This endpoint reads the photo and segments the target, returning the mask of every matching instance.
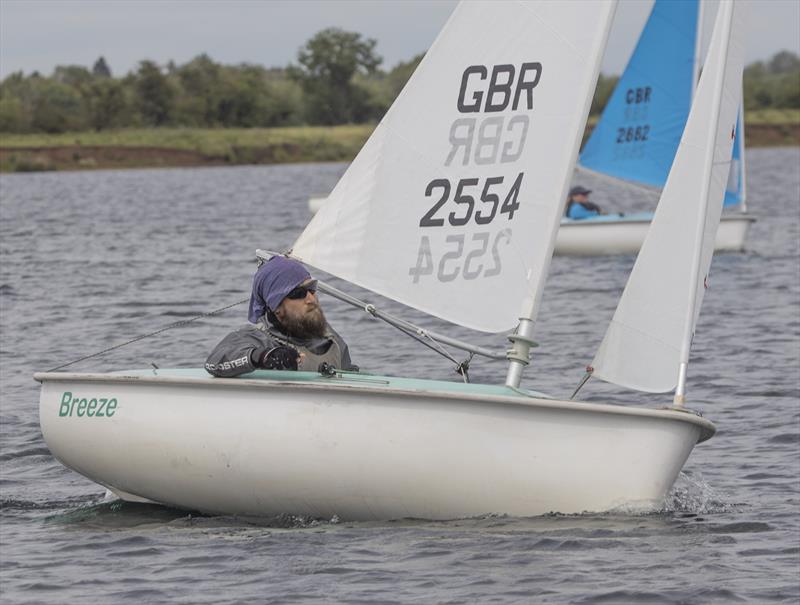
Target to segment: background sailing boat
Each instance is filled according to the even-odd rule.
[[[633,193],[652,198],[654,191],[643,188],[662,188],[667,180],[689,112],[702,62],[703,3],[698,0],[657,0],[628,63],[597,124],[582,150],[579,161],[578,178],[587,174],[595,178],[598,188],[610,180],[620,185],[631,184]],[[584,255],[630,253],[638,252],[653,216],[653,212],[611,213],[575,221],[565,220],[560,230],[557,251],[568,254]],[[733,151],[733,161],[725,194],[725,208],[739,208],[740,212],[723,214],[716,236],[715,251],[740,251],[744,249],[748,230],[755,218],[746,212],[746,190],[743,122],[740,114]],[[606,206],[614,206],[613,198]]]

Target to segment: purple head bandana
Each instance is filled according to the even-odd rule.
[[[303,265],[296,261],[282,256],[275,256],[260,266],[254,277],[248,316],[249,322],[256,323],[266,312],[267,308],[275,311],[287,294],[304,281],[310,279],[310,275]]]

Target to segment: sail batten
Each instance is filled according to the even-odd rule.
[[[727,0],[722,1],[706,63],[680,145],[652,223],[613,318],[592,364],[595,376],[612,383],[648,392],[669,392],[678,385],[681,364],[688,363],[689,350],[703,298],[730,169],[733,164],[733,144],[741,97],[743,8]]]
[[[583,130],[614,5],[614,0],[567,2],[544,0],[536,2],[466,2],[459,5],[407,84],[323,206],[293,246],[293,256],[317,268],[432,315],[484,332],[503,332],[514,328],[539,299],[577,152],[575,144]]]

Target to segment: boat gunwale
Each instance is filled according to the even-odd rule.
[[[560,227],[571,226],[597,226],[601,225],[611,227],[623,225],[650,225],[652,222],[652,215],[650,219],[638,218],[627,218],[624,216],[617,218],[602,218],[608,215],[600,215],[601,218],[594,217],[590,217],[582,219],[572,219],[566,218],[560,223]],[[741,215],[723,215],[720,220],[721,224],[723,222],[731,223],[740,221],[744,221],[748,223],[753,223],[757,221],[757,217],[749,213],[741,213]]]
[[[378,394],[396,397],[412,394],[419,395],[434,399],[553,409],[575,412],[607,413],[628,416],[667,418],[678,421],[687,421],[700,427],[701,433],[697,443],[710,439],[716,432],[716,426],[697,412],[687,408],[666,407],[662,408],[636,408],[628,405],[579,401],[571,401],[528,394],[520,390],[504,395],[458,391],[440,391],[397,387],[386,383],[391,377],[380,375],[362,375],[361,379],[375,379],[369,382],[336,383],[333,378],[328,382],[295,381],[278,378],[223,378],[210,376],[201,378],[117,373],[86,373],[38,372],[32,377],[39,382],[98,382],[177,386],[230,387],[241,389],[259,389],[268,388],[288,390],[330,391]],[[384,382],[382,386],[375,385],[377,381]]]

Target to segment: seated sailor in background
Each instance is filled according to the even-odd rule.
[[[275,256],[260,266],[254,277],[249,309],[249,324],[229,334],[214,348],[205,363],[206,370],[215,376],[230,377],[260,369],[317,371],[322,363],[344,370],[359,370],[351,362],[347,345],[341,337],[328,325],[316,295],[317,283],[300,262],[281,256]]]
[[[589,201],[588,196],[592,191],[580,186],[575,186],[570,189],[566,207],[565,216],[571,219],[582,219],[604,214],[599,206]]]

